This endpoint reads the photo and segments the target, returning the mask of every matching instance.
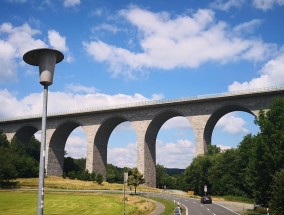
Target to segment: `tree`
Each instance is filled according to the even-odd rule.
[[[103,182],[103,175],[100,173],[99,172],[96,176],[96,181],[100,186]]]
[[[131,171],[127,181],[129,187],[130,186],[134,186],[135,192],[135,196],[136,194],[136,190],[139,185],[145,183],[145,179],[143,178],[143,174],[140,173],[137,168],[133,168],[132,171]]]
[[[156,167],[156,186],[159,188],[163,188],[166,184],[166,179],[168,175],[166,171],[166,169],[163,165],[157,164]]]
[[[211,185],[208,179],[208,172],[212,164],[211,160],[209,156],[201,156],[201,155],[193,159],[193,161],[190,166],[186,168],[184,173],[185,177],[185,180],[188,185],[188,188],[193,191],[197,194],[202,195],[204,194],[204,185],[208,185],[207,186],[210,191]]]
[[[13,160],[14,162],[14,156],[12,152],[8,149],[6,148],[0,147],[0,182],[8,182],[17,178],[18,174],[15,166]]]
[[[209,184],[211,184],[211,191],[210,189],[211,194],[220,195],[242,195],[244,194],[242,190],[240,190],[239,183],[239,177],[238,172],[239,174],[238,160],[237,158],[238,154],[236,149],[229,149],[216,156],[211,156],[211,161],[212,165],[210,168],[208,172],[208,176]]]
[[[211,145],[211,144],[207,146],[207,150],[206,155],[211,155],[220,154],[221,152],[221,148],[215,145]]]
[[[256,143],[255,152],[255,160],[254,164],[255,172],[255,193],[256,201],[267,205],[271,197],[271,189],[270,185],[272,184],[274,174],[279,171],[284,165],[284,98],[277,98],[273,100],[273,101],[268,111],[261,110],[259,116],[256,120],[256,124],[260,126],[260,132],[255,138]]]
[[[272,186],[272,194],[271,199],[269,204],[270,208],[270,213],[271,215],[275,215],[284,214],[284,167],[282,170],[276,173],[273,179]]]
[[[255,175],[256,175],[254,166],[255,160],[256,142],[256,138],[251,134],[247,134],[243,139],[239,145],[237,151],[238,152],[237,161],[239,169],[238,176],[239,174],[239,185],[240,189],[244,192],[247,197],[252,198],[254,197],[254,191]]]

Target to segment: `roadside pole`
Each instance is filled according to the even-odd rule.
[[[125,190],[126,186],[125,184],[127,183],[128,177],[128,172],[125,172],[124,175],[124,198],[123,196],[124,204],[124,215],[126,215],[125,201],[125,192],[126,188]]]
[[[204,188],[205,196],[207,196],[207,185],[204,185]]]

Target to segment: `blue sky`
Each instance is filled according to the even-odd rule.
[[[187,0],[170,1],[152,0],[121,1],[109,0],[47,0],[43,1],[29,0],[2,0],[0,10],[0,118],[4,118],[32,114],[40,114],[42,109],[42,87],[39,83],[38,68],[25,64],[22,59],[24,53],[34,48],[49,47],[62,51],[65,57],[64,61],[56,66],[54,83],[49,89],[48,112],[54,112],[81,109],[90,107],[123,104],[149,100],[166,99],[276,86],[284,86],[284,30],[283,26],[284,14],[284,0],[217,0],[213,1]],[[189,122],[182,117],[169,120],[163,126],[157,138],[157,162],[166,166],[184,168],[191,162],[194,155],[194,136]],[[226,148],[236,147],[246,133],[255,133],[259,130],[253,123],[254,118],[244,113],[235,112],[222,117],[213,132],[213,144]],[[125,123],[118,126],[112,134],[109,143],[108,162],[120,166],[135,166],[136,153],[135,134],[129,123]],[[86,153],[86,140],[81,128],[77,128],[69,137],[66,147],[68,154],[75,157],[83,157]]]

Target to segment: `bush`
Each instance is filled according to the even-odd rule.
[[[98,173],[100,174],[97,174],[96,178],[96,182],[101,185],[103,181],[103,177],[102,174]]]

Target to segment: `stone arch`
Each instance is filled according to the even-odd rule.
[[[129,120],[124,117],[120,116],[113,116],[103,121],[97,131],[94,141],[94,149],[93,158],[94,166],[93,170],[94,172],[102,174],[105,180],[107,177],[107,148],[109,139],[111,134],[115,128],[115,127],[124,122],[129,121]]]
[[[48,175],[58,176],[62,176],[63,174],[64,162],[64,151],[66,143],[67,140],[72,131],[78,127],[81,126],[78,122],[73,121],[69,121],[61,124],[57,127],[52,136],[50,140],[49,146],[47,171]]]
[[[17,130],[15,134],[12,139],[15,138],[16,138],[22,143],[25,145],[27,145],[29,141],[32,137],[39,129],[38,129],[34,126],[30,125],[26,125]]]
[[[204,131],[204,135],[205,145],[211,144],[211,142],[213,130],[215,126],[219,120],[221,118],[225,115],[231,112],[238,111],[240,111],[248,113],[253,115],[254,116],[255,116],[254,112],[251,111],[251,110],[244,106],[239,104],[228,104],[221,107],[215,111],[213,113],[208,120],[205,127]]]
[[[163,124],[168,120],[174,117],[181,116],[185,116],[177,110],[173,110],[169,109],[158,113],[152,120],[148,127],[145,135],[144,146],[144,177],[146,181],[147,185],[151,186],[152,187],[156,187],[156,139],[159,131]]]

